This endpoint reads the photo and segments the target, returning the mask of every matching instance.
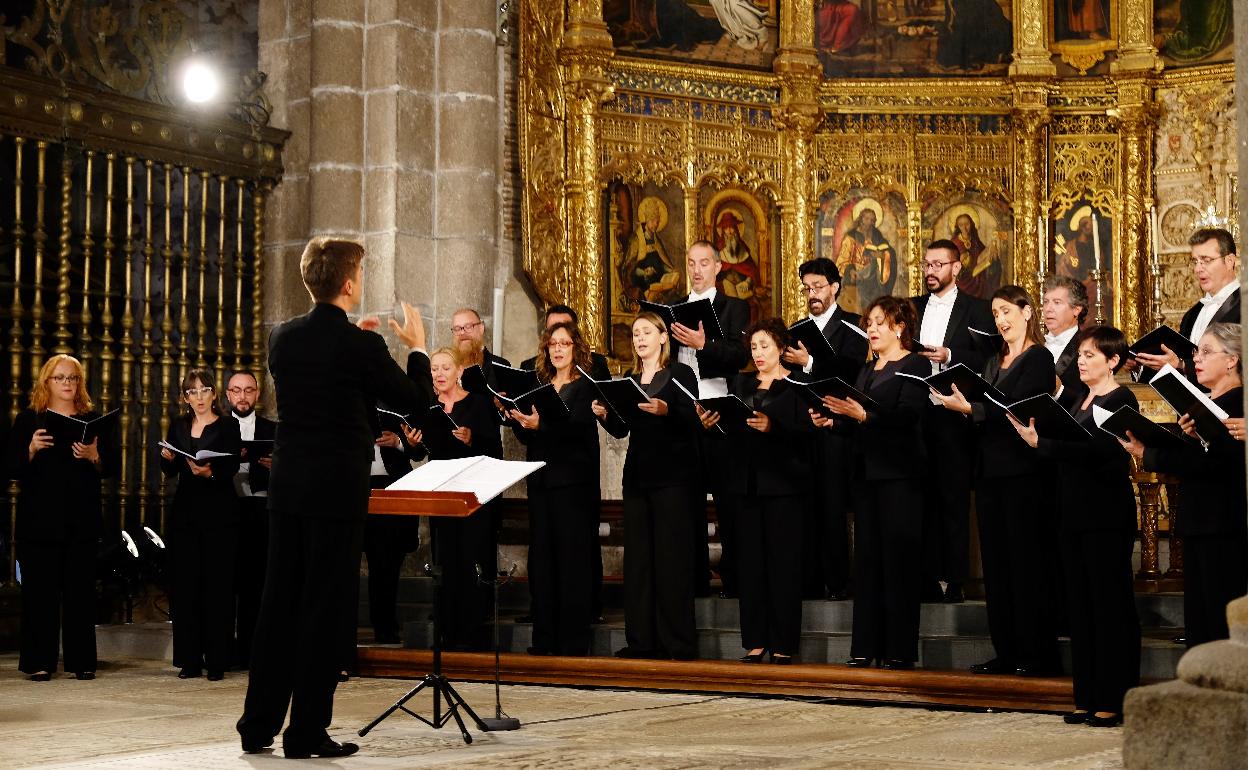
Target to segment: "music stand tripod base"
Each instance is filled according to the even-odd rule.
[[[492,732],[508,731],[520,729],[521,724],[519,719],[512,717],[486,717],[481,720],[485,725],[487,731]]]
[[[398,701],[366,726],[358,731],[358,736],[363,737],[398,709],[434,729],[440,729],[453,719],[456,723],[466,744],[472,744],[472,739],[459,712],[461,708],[473,721],[481,732],[487,732],[491,729],[470,707],[439,671],[423,676],[420,684],[410,690]],[[433,718],[428,718],[407,708],[406,703],[428,686],[433,693],[434,703]],[[441,699],[446,699],[447,708],[444,713],[441,709]],[[435,664],[436,670],[441,668]]]

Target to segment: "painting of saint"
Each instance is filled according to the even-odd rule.
[[[838,302],[848,310],[858,312],[878,296],[906,292],[906,209],[904,199],[894,191],[881,196],[864,188],[854,188],[845,193],[828,191],[821,196],[816,225],[815,251],[817,256],[834,260],[842,274],[842,287]]]
[[[778,42],[778,0],[604,0],[603,14],[617,51],[651,57],[679,59],[760,68],[770,68]]]
[[[630,324],[639,299],[668,303],[677,299],[684,290],[683,229],[683,193],[677,186],[635,185],[614,182],[608,187],[605,210],[607,215],[606,227],[609,274],[609,305],[611,313],[626,316],[622,321]]]
[[[1232,22],[1232,0],[1154,0],[1154,44],[1169,64],[1205,64],[1232,60],[1234,53]]]
[[[721,269],[716,281],[717,289],[726,295],[744,300],[751,307],[751,319],[755,320],[772,314],[772,259],[774,234],[776,230],[771,221],[775,210],[744,190],[727,188],[718,191],[704,190],[701,195],[703,235],[715,248],[721,260]]]
[[[626,247],[621,277],[626,295],[633,301],[640,299],[664,303],[677,287],[681,276],[676,264],[669,256],[659,235],[667,225],[668,214],[667,207],[661,199],[651,196],[641,201],[637,209],[637,222]]]
[[[1055,42],[1085,40],[1103,41],[1111,38],[1111,29],[1110,25],[1111,11],[1108,0],[1057,0],[1053,10],[1054,30],[1054,38]]]
[[[923,218],[924,241],[947,239],[956,244],[962,265],[957,280],[958,290],[986,300],[1002,285],[1009,282],[1013,221],[1009,206],[999,199],[970,189],[925,204]]]
[[[1105,282],[1103,287],[1104,309],[1107,320],[1112,321],[1112,283],[1113,259],[1112,222],[1086,199],[1074,204],[1068,217],[1058,216],[1055,226],[1054,252],[1056,273],[1080,281],[1087,289],[1090,300],[1096,296],[1096,286],[1091,274],[1096,268],[1094,240],[1099,230],[1101,267],[1105,272]],[[1094,211],[1098,220],[1094,225],[1093,218]]]

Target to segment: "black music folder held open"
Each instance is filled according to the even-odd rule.
[[[381,430],[392,432],[402,437],[405,428],[409,429],[417,427],[411,420],[412,415],[406,415],[378,407],[376,409]]]
[[[1091,438],[1091,433],[1049,394],[1043,393],[1007,405],[991,396],[986,397],[1009,413],[1025,427],[1034,419],[1036,431],[1039,437],[1067,441],[1083,441]]]
[[[1006,399],[997,389],[964,364],[956,363],[948,368],[924,378],[900,372],[895,375],[920,380],[944,395],[952,395],[954,384],[959,390],[969,401],[980,401],[990,394],[996,402],[1002,402]]]
[[[652,312],[664,319],[670,333],[671,328],[676,322],[695,331],[701,322],[707,341],[723,339],[722,330],[710,299],[701,299],[668,305],[639,300],[640,310]]]
[[[626,425],[642,413],[638,406],[643,403],[648,403],[650,398],[636,381],[630,377],[595,380],[584,371],[580,373],[591,382],[599,393],[601,402]]]
[[[245,461],[255,461],[263,458],[272,456],[275,444],[274,440],[270,439],[268,440],[245,440],[241,442],[242,452],[242,456]]]
[[[797,395],[812,408],[828,417],[837,417],[822,401],[822,396],[829,396],[845,400],[851,399],[859,403],[865,410],[880,409],[879,405],[868,395],[860,391],[839,377],[833,377],[813,382],[802,382],[789,378],[785,378],[796,390]]]
[[[551,383],[547,383],[518,396],[512,397],[504,395],[497,395],[506,410],[515,409],[526,415],[531,413],[535,408],[542,419],[567,419],[570,414],[565,404]]]
[[[836,351],[820,329],[814,319],[809,317],[796,323],[788,328],[795,348],[798,342],[802,343],[810,355],[817,356],[823,356],[838,355]]]
[[[1228,414],[1213,402],[1210,398],[1170,365],[1165,365],[1148,384],[1180,415],[1188,415],[1194,422],[1196,431],[1203,441],[1208,442],[1221,438],[1229,438],[1229,431],[1221,421],[1227,419]]]
[[[497,388],[491,386],[482,365],[476,365],[465,368],[461,376],[461,384],[466,391],[483,395],[496,396],[502,394],[514,395],[527,393],[538,388],[541,384],[535,371],[516,368],[492,362],[489,366]]]
[[[43,412],[44,428],[53,438],[54,445],[71,445],[75,443],[90,444],[100,436],[113,431],[116,427],[120,414],[120,409],[116,409],[89,421],[66,415],[48,409]]]
[[[1198,347],[1171,327],[1163,324],[1145,335],[1128,347],[1128,353],[1132,358],[1139,354],[1160,355],[1162,345],[1166,346],[1180,358],[1190,358]]]
[[[754,416],[755,410],[734,394],[724,396],[702,399],[698,402],[706,411],[719,413],[720,419],[718,425],[722,430],[730,430],[735,431],[749,429],[745,421]]]
[[[975,345],[988,357],[992,357],[1000,354],[1004,340],[1003,335],[995,331],[982,330],[968,326],[967,329]]]
[[[1188,443],[1194,443],[1190,438],[1180,432],[1171,431],[1147,418],[1129,405],[1124,405],[1115,411],[1111,412],[1098,406],[1093,406],[1093,417],[1100,429],[1124,441],[1129,440],[1128,431],[1146,447],[1169,448],[1176,448]]]

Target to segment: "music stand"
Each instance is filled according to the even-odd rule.
[[[454,718],[466,744],[472,744],[472,739],[459,712],[461,708],[483,733],[490,729],[458,693],[443,674],[441,665],[439,572],[436,568],[433,572],[434,582],[433,615],[432,671],[421,678],[420,683],[357,733],[361,738],[398,709],[435,729],[440,729]],[[457,492],[373,490],[369,502],[369,513],[379,515],[395,515],[467,517],[480,508],[480,504],[473,493]],[[430,719],[407,708],[405,703],[427,687],[431,690],[433,698],[433,714]],[[446,699],[447,711],[442,711],[442,698]]]

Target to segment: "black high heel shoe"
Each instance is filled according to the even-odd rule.
[[[749,663],[760,663],[766,654],[766,649],[757,653],[748,653],[738,659],[742,662]]]

